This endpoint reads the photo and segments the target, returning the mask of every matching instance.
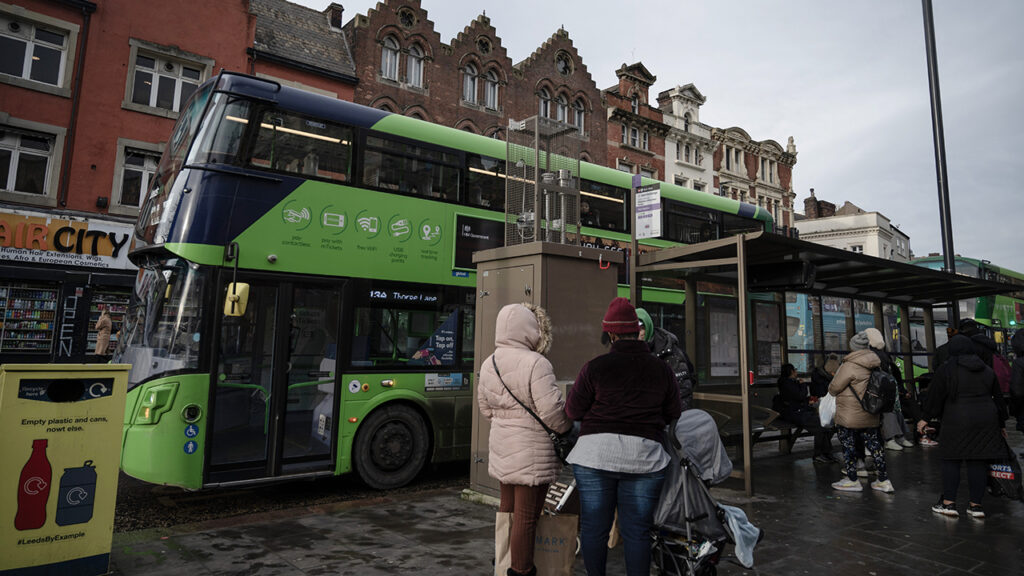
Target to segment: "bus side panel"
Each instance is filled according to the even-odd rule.
[[[205,374],[193,374],[167,377],[149,382],[138,387],[134,413],[125,416],[131,420],[125,433],[121,467],[126,474],[147,482],[178,486],[188,489],[201,489],[203,481],[204,457],[208,422],[209,376]],[[191,404],[200,408],[200,419],[190,424],[183,419],[183,409]]]
[[[470,374],[453,373],[429,374],[416,373],[412,374],[347,374],[342,376],[338,454],[336,474],[350,473],[353,468],[352,456],[355,439],[361,424],[371,412],[390,403],[399,402],[416,405],[426,416],[426,424],[431,431],[433,452],[430,461],[435,463],[469,457],[471,440],[472,398],[470,386]],[[381,381],[392,382],[391,386],[382,386]]]

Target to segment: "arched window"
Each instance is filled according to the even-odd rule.
[[[560,122],[564,123],[568,122],[568,101],[564,95],[559,95],[557,99],[556,110],[556,119]]]
[[[487,72],[485,79],[485,105],[487,109],[497,110],[498,106],[498,88],[499,84],[497,74],[492,70]]]
[[[545,118],[549,118],[550,116],[551,97],[549,92],[545,88],[541,88],[539,95],[539,116]]]
[[[409,50],[407,61],[407,80],[409,85],[416,87],[423,87],[423,50],[417,45],[412,45]]]
[[[690,129],[690,116],[688,112],[687,114],[685,114],[683,118],[684,126],[684,131],[689,133]]]
[[[579,99],[574,102],[574,123],[580,134],[584,133],[585,108],[582,100]]]
[[[476,103],[477,99],[477,86],[478,72],[476,68],[473,64],[467,64],[464,70],[463,100],[470,103]]]
[[[392,37],[389,36],[384,39],[382,50],[381,63],[381,74],[382,78],[398,81],[398,71],[399,49],[397,41]]]
[[[633,95],[631,101],[631,111],[635,114],[639,114],[639,100],[637,95]]]

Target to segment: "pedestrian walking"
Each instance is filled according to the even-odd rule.
[[[94,354],[98,357],[104,357],[109,355],[108,351],[110,344],[110,338],[113,326],[110,315],[104,304],[99,304],[98,307],[100,312],[100,316],[97,320],[95,327],[97,333],[96,338]]]
[[[495,352],[482,362],[477,397],[480,413],[490,421],[488,474],[500,482],[500,512],[512,513],[510,540],[511,567],[507,571],[508,576],[531,576],[537,574],[533,559],[536,528],[549,485],[557,479],[562,466],[548,434],[520,403],[524,404],[540,417],[548,427],[560,433],[567,432],[573,425],[564,412],[564,401],[550,362],[543,356],[551,347],[551,323],[543,308],[527,304],[511,304],[502,308],[497,316],[495,332]]]
[[[696,375],[694,367],[684,350],[679,345],[677,336],[664,328],[656,327],[649,313],[644,308],[637,308],[636,313],[641,322],[640,339],[645,341],[653,354],[667,363],[674,374],[680,390],[683,411],[692,407],[692,397],[696,381]]]
[[[918,431],[923,431],[930,419],[939,418],[942,424],[942,441],[938,449],[942,460],[943,492],[932,510],[937,513],[954,517],[959,515],[956,504],[962,464],[966,463],[970,499],[966,513],[975,518],[984,518],[985,514],[981,504],[987,481],[988,461],[1006,457],[1005,426],[1007,412],[994,371],[976,354],[974,342],[966,336],[959,334],[950,339],[949,360],[941,367],[932,380],[924,410],[924,416],[917,424]]]
[[[610,304],[602,322],[603,338],[611,343],[610,351],[587,362],[579,373],[566,401],[566,414],[573,420],[581,422],[580,437],[568,459],[572,465],[580,497],[581,551],[588,576],[605,576],[608,549],[607,542],[616,509],[628,576],[649,576],[651,560],[650,530],[653,525],[653,516],[670,458],[663,447],[666,426],[681,415],[681,407],[678,384],[668,365],[652,355],[646,343],[639,339],[640,322],[633,306],[625,298],[615,298]]]
[[[869,349],[869,338],[863,331],[857,333],[849,342],[850,352],[844,359],[829,387],[829,394],[836,397],[836,430],[843,448],[845,478],[833,483],[832,488],[842,491],[860,492],[863,488],[858,479],[857,468],[857,439],[862,437],[866,450],[872,454],[878,480],[871,482],[871,489],[892,494],[894,489],[888,477],[884,452],[881,442],[879,427],[879,417],[864,410],[858,399],[863,397],[867,388],[871,370],[880,366],[879,357]]]

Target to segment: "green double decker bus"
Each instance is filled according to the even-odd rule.
[[[471,438],[475,287],[472,252],[505,244],[505,142],[302,91],[241,74],[222,73],[199,88],[182,112],[141,209],[131,259],[140,268],[114,361],[132,365],[123,430],[122,471],[145,481],[194,489],[355,472],[370,486],[385,489],[408,484],[428,463],[469,459]],[[772,227],[771,217],[760,208],[662,183],[665,236],[646,248],[711,239]],[[601,219],[572,232],[583,242],[610,249],[629,246],[629,174],[582,163],[579,189]],[[645,289],[645,297],[682,304],[681,293]]]

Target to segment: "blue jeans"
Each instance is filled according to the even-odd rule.
[[[624,546],[627,576],[649,576],[651,560],[651,534],[654,511],[659,499],[665,474],[664,470],[646,474],[635,474],[612,472],[576,465],[572,465],[580,498],[581,550],[588,576],[605,576],[608,538],[616,509],[618,510],[618,523]]]

